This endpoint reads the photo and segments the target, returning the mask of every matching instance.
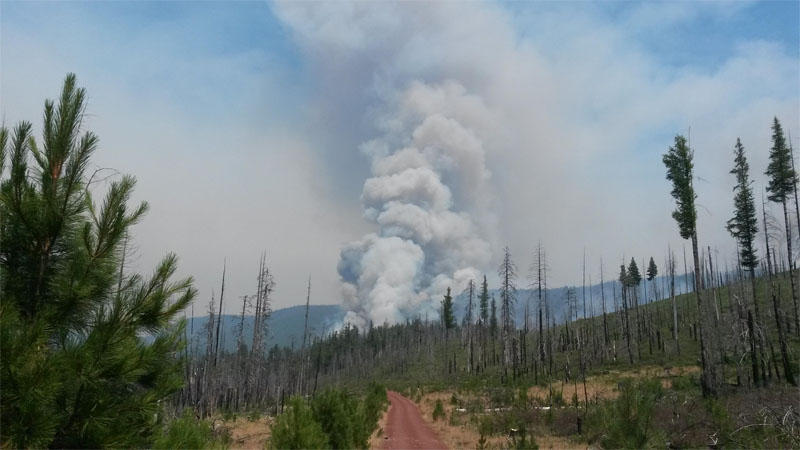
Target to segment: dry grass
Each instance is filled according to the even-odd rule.
[[[250,420],[245,417],[238,417],[233,421],[223,422],[223,426],[228,429],[231,434],[231,449],[263,449],[270,436],[270,430],[273,420],[270,416],[265,416],[253,421]]]
[[[586,381],[586,393],[584,393],[583,381],[578,381],[577,385],[573,382],[568,384],[560,382],[552,385],[553,392],[561,392],[565,402],[569,403],[577,390],[579,402],[583,402],[587,395],[590,401],[615,399],[618,395],[618,383],[625,378],[658,378],[666,389],[671,388],[673,377],[696,373],[700,373],[700,368],[696,366],[673,367],[667,368],[656,366],[644,366],[632,371],[610,371],[606,374],[588,377]],[[533,386],[528,391],[529,398],[537,398],[541,403],[546,403],[549,393],[549,387]]]
[[[467,413],[459,413],[455,411],[456,407],[449,403],[454,391],[440,391],[423,395],[421,401],[417,404],[425,421],[437,435],[444,444],[453,449],[475,449],[478,445],[480,435],[475,424],[469,422]],[[537,434],[535,437],[540,449],[586,449],[585,445],[576,444],[563,437],[557,436]],[[511,444],[506,436],[491,436],[486,439],[487,448],[506,448]],[[437,421],[433,421],[432,414],[437,400],[441,400],[445,408],[447,418]],[[457,415],[457,425],[453,425],[449,419],[452,413]]]
[[[387,407],[378,422],[377,429],[373,433],[370,438],[369,445],[371,449],[378,449],[383,448],[383,445],[385,436],[384,432],[388,417],[389,408]]]
[[[451,425],[449,419],[455,408],[455,406],[449,404],[453,391],[442,391],[423,395],[421,401],[417,404],[424,420],[430,426],[440,439],[448,448],[457,449],[473,449],[477,447],[480,436],[474,425],[469,424],[467,420],[463,420],[460,425]],[[446,412],[446,418],[434,422],[432,416],[434,407],[437,400],[441,400]],[[489,446],[493,448],[497,447],[504,442],[503,438],[494,437],[487,439]],[[466,413],[463,418],[466,419]]]

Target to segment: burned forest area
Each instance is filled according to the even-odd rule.
[[[792,135],[800,123],[797,2],[640,3],[307,2],[114,3],[68,2],[47,9],[37,3],[0,2],[0,320],[0,448],[457,449],[800,448],[800,205]],[[46,29],[33,40],[28,24]]]

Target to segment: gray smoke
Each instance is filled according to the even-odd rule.
[[[457,293],[472,279],[476,280],[491,258],[490,244],[485,236],[491,234],[492,216],[488,208],[490,197],[488,185],[490,174],[486,167],[483,143],[476,133],[459,121],[459,111],[453,111],[454,106],[475,103],[458,83],[449,82],[434,86],[415,82],[399,96],[400,100],[387,111],[379,124],[385,132],[381,138],[365,143],[361,150],[371,158],[372,176],[364,183],[362,198],[365,218],[376,224],[379,230],[343,247],[338,268],[342,281],[343,301],[347,311],[344,321],[357,325],[395,323],[417,314],[436,314],[439,300],[449,286]],[[484,220],[474,220],[480,213]]]

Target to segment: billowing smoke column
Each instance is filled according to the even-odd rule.
[[[344,321],[362,327],[371,321],[375,324],[395,323],[416,315],[430,314],[436,318],[438,301],[449,286],[457,293],[464,288],[470,279],[479,280],[479,268],[485,268],[491,256],[489,242],[485,238],[490,221],[488,185],[490,174],[486,167],[483,144],[474,131],[464,125],[463,112],[482,108],[479,101],[467,95],[459,84],[451,82],[436,86],[415,83],[401,95],[397,103],[380,122],[385,136],[363,144],[362,149],[372,160],[372,176],[364,184],[362,198],[365,218],[377,224],[378,230],[342,248],[338,271],[342,279],[344,307],[348,310]]]

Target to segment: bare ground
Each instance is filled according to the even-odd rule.
[[[231,449],[263,449],[270,436],[270,428],[272,424],[272,418],[268,416],[264,416],[254,421],[252,421],[245,417],[238,417],[234,420],[221,423],[231,434]]]

